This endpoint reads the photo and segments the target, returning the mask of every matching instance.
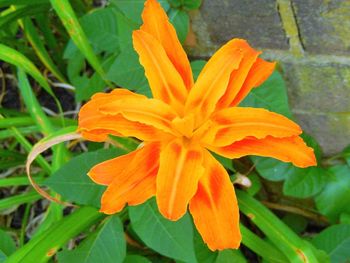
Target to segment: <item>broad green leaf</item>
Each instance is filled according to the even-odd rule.
[[[287,214],[283,217],[283,221],[293,230],[297,233],[299,233],[299,234],[304,231],[308,224],[307,218],[306,220],[305,217],[299,215],[293,214]]]
[[[344,225],[334,225],[327,228],[320,233],[312,239],[312,243],[318,248],[323,250],[327,252],[330,257],[332,263],[342,263],[349,262],[350,258],[350,225]]]
[[[231,262],[240,263],[246,263],[247,261],[243,255],[240,250],[224,249],[226,250],[220,251],[219,250],[218,256],[215,262],[216,263],[233,263]]]
[[[327,183],[325,187],[322,192],[315,197],[316,205],[319,211],[323,214],[327,216],[332,222],[336,222],[338,220],[341,213],[350,213],[350,205],[349,207],[350,199],[350,167],[346,165],[339,165],[328,168],[330,175]]]
[[[73,158],[48,178],[44,183],[46,185],[58,193],[65,199],[80,204],[89,205],[97,207],[100,207],[100,198],[105,188],[104,186],[98,185],[91,180],[87,175],[88,171],[95,165],[99,163],[118,156],[125,153],[122,149],[112,148],[110,149],[104,149],[93,152],[83,153],[78,156]]]
[[[19,52],[11,48],[4,45],[0,44],[0,60],[2,60],[10,64],[12,64],[23,69],[23,70],[34,78],[48,93],[54,97],[54,94],[50,86],[45,78],[31,61]]]
[[[191,66],[193,74],[194,79],[196,80],[198,77],[198,76],[203,68],[205,66],[206,62],[205,60],[196,60],[191,62]]]
[[[314,195],[321,191],[325,185],[329,175],[327,172],[327,170],[320,167],[311,167],[302,169],[300,168],[292,167],[287,175],[287,177],[283,187],[283,191],[285,195],[301,198],[306,198]]]
[[[184,2],[183,6],[184,4],[184,8],[189,10],[198,9],[200,6],[202,2],[202,0],[181,0]]]
[[[107,73],[107,78],[114,83],[119,86],[145,95],[150,96],[151,93],[148,84],[144,71],[143,67],[140,65],[138,56],[134,50],[130,46],[129,48],[125,48],[115,60],[109,69]]]
[[[292,170],[292,166],[288,163],[282,162],[272,158],[268,158],[255,156],[250,157],[254,163],[255,167],[259,174],[259,175],[268,180],[273,181],[280,181],[285,180],[291,168]]]
[[[78,247],[70,251],[66,250],[58,253],[58,261],[61,263],[94,263],[99,262],[103,259],[103,263],[114,263],[123,262],[126,254],[126,244],[124,236],[123,226],[118,216],[112,216],[107,220],[101,228],[96,231],[79,245]]]
[[[194,229],[194,247],[195,253],[197,260],[198,263],[214,263],[218,255],[218,251],[212,252],[204,242],[202,238],[196,229]]]
[[[291,118],[292,115],[289,106],[286,88],[285,83],[280,73],[279,74],[276,70],[262,85],[257,88],[253,89],[240,105],[243,106],[248,106],[258,108],[264,108],[274,112],[279,113],[288,117]]]
[[[0,229],[0,251],[1,251],[7,256],[11,255],[16,249],[16,245],[14,241],[10,235],[6,232]]]
[[[127,255],[123,263],[151,263],[151,261],[146,258],[139,255]]]
[[[123,12],[126,17],[130,19],[139,24],[141,24],[142,20],[141,19],[141,13],[144,7],[144,4],[145,0],[111,0],[110,2],[114,5],[121,11]],[[158,0],[158,1],[166,11],[170,8],[169,3],[165,0]]]
[[[105,216],[98,212],[95,208],[89,207],[82,207],[77,210],[68,216],[62,219],[45,231],[33,238],[21,248],[11,255],[6,262],[9,263],[15,263],[22,262],[31,263],[46,262],[65,244],[71,239],[79,234],[103,218]]]
[[[189,16],[187,13],[187,12],[177,9],[170,9],[168,15],[171,22],[174,26],[176,30],[178,38],[182,44],[185,40],[188,34],[189,29],[189,25],[190,21],[189,20]]]
[[[278,249],[288,258],[290,262],[318,262],[316,257],[313,252],[312,247],[308,243],[303,240],[269,210],[259,202],[243,191],[237,190],[236,193],[237,194],[240,211],[251,219]]]
[[[85,15],[79,19],[80,24],[89,42],[93,48],[95,53],[99,53],[103,52],[112,53],[116,52],[119,48],[119,38],[118,29],[117,12],[112,8],[106,8],[93,10],[93,11]],[[79,50],[72,39],[68,44],[65,51],[64,56],[66,58],[74,58],[74,56]]]
[[[7,258],[6,254],[2,251],[1,250],[0,248],[0,263],[5,263],[5,262]]]
[[[68,0],[50,0],[52,6],[61,20],[67,31],[70,36],[76,45],[92,66],[98,73],[102,79],[105,79],[105,73],[101,64],[98,58],[95,54],[76,16],[73,9]]]
[[[139,206],[129,207],[129,212],[132,228],[146,245],[152,249],[165,256],[187,262],[196,262],[193,241],[193,228],[191,220],[188,214],[177,221],[170,221],[164,218],[159,212],[154,198],[149,201]]]

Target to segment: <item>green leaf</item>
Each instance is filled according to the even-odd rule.
[[[317,195],[315,199],[317,208],[320,212],[328,217],[332,222],[336,222],[338,220],[341,213],[350,213],[350,205],[349,207],[350,199],[350,167],[346,165],[337,165],[329,168],[330,175],[327,183],[325,187],[321,193]]]
[[[104,225],[85,240],[78,247],[73,250],[69,251],[65,250],[58,253],[58,261],[61,263],[91,263],[100,262],[102,258],[104,263],[114,263],[123,262],[126,254],[126,244],[124,236],[123,226],[118,216],[113,216],[108,219]]]
[[[133,207],[129,207],[129,213],[132,227],[143,242],[152,249],[165,256],[187,262],[196,262],[193,241],[193,228],[191,220],[188,214],[187,214],[177,221],[170,221],[164,218],[159,212],[154,198],[149,201],[141,205]]]
[[[141,19],[141,14],[144,7],[144,4],[145,0],[111,0],[110,2],[115,6],[122,12],[123,12],[126,17],[132,20],[138,24],[141,24],[142,20]],[[169,4],[168,4],[167,0],[158,0],[158,1],[166,11],[170,8]]]
[[[109,69],[107,76],[108,80],[109,80],[121,87],[143,94],[149,97],[151,93],[148,84],[144,71],[143,67],[140,65],[138,56],[131,46],[123,50],[120,54],[115,60]]]
[[[218,255],[218,252],[214,251],[216,252],[211,251],[208,247],[204,242],[201,236],[195,228],[194,230],[194,248],[197,260],[198,263],[214,263]]]
[[[312,243],[318,248],[323,250],[327,252],[330,257],[332,263],[338,263],[349,262],[350,258],[350,225],[335,225],[329,227],[312,239]]]
[[[348,165],[350,166],[350,146],[347,147],[343,150],[342,155],[345,159]]]
[[[34,0],[30,1],[26,0],[0,0],[0,7],[2,7],[10,5],[35,5],[49,3],[49,0]]]
[[[93,48],[95,53],[99,53],[103,52],[112,53],[116,52],[119,48],[118,24],[117,17],[117,12],[112,8],[96,9],[80,18],[79,21],[84,32],[89,42]],[[66,58],[74,58],[75,53],[77,53],[78,49],[72,39],[68,44],[65,51],[64,56]]]
[[[48,93],[54,97],[54,94],[51,88],[46,79],[31,61],[19,52],[11,48],[4,45],[0,44],[0,60],[2,60],[10,64],[12,64],[23,69],[23,70],[34,78]]]
[[[65,164],[45,181],[44,184],[48,186],[56,192],[60,194],[64,199],[75,202],[79,204],[89,205],[97,207],[100,207],[100,198],[105,188],[104,186],[98,185],[91,180],[87,175],[88,171],[95,165],[106,160],[114,158],[125,153],[125,151],[117,148],[110,149],[104,149],[93,152],[83,153],[76,157],[72,158],[69,162]]]
[[[136,255],[127,255],[123,263],[151,263],[151,261],[146,258],[142,256]]]
[[[75,14],[73,9],[68,0],[50,0],[52,6],[61,20],[67,31],[74,42],[79,49],[89,62],[91,66],[95,69],[102,79],[105,79],[105,73],[101,64],[98,58],[94,52]]]
[[[314,253],[313,254],[312,246],[303,240],[268,209],[259,202],[241,190],[237,190],[236,193],[237,194],[240,211],[250,218],[279,250],[283,252],[286,257],[292,262],[318,262]]]
[[[1,251],[6,255],[8,256],[12,254],[16,249],[16,245],[14,241],[10,235],[6,232],[0,229],[0,251]]]
[[[283,191],[285,195],[301,198],[306,198],[312,196],[316,194],[322,190],[326,183],[328,174],[326,169],[319,167],[311,167],[302,169],[300,168],[293,167],[288,174],[285,182],[283,187]]]
[[[36,191],[32,191],[32,192],[25,193],[12,196],[11,197],[3,198],[0,201],[0,211],[10,208],[14,206],[33,202],[38,200],[42,198],[41,197]]]
[[[189,20],[189,16],[187,13],[187,12],[177,9],[170,9],[168,15],[170,22],[172,23],[176,30],[177,35],[181,43],[185,43],[184,42],[188,34],[189,29],[189,25],[190,21]]]
[[[261,176],[266,179],[272,181],[281,181],[285,179],[286,179],[287,175],[292,167],[289,163],[282,162],[272,158],[268,158],[255,156],[250,157],[254,163],[256,169],[260,175]]]
[[[201,71],[207,62],[204,60],[194,60],[196,61],[192,61],[190,65],[191,65],[192,70],[194,79],[196,80],[198,77]]]
[[[308,221],[302,216],[301,216],[294,214],[287,214],[283,217],[283,221],[292,229],[297,233],[301,234],[306,228],[308,224]]]
[[[50,228],[33,238],[21,248],[11,255],[6,262],[11,263],[25,262],[28,263],[47,262],[57,251],[72,238],[79,234],[86,229],[97,222],[105,216],[98,212],[95,208],[89,207],[82,207],[53,225]]]
[[[43,42],[40,37],[33,23],[30,18],[26,18],[21,22],[20,23],[25,33],[27,38],[31,44],[37,55],[42,62],[52,73],[58,80],[64,83],[67,82],[65,78],[53,61],[50,56],[45,47]]]
[[[285,83],[280,73],[279,74],[276,70],[259,88],[253,89],[240,105],[243,106],[248,106],[258,108],[264,108],[274,112],[279,113],[289,118],[292,116],[289,106],[287,92]]]
[[[220,251],[219,250],[218,256],[215,262],[216,263],[229,263],[233,262],[238,263],[246,263],[247,261],[243,255],[240,250],[224,249],[226,250]]]
[[[8,26],[8,24],[17,20],[18,19],[29,16],[38,14],[39,13],[43,13],[48,11],[49,7],[49,5],[37,5],[35,6],[24,6],[18,7],[15,9],[11,7],[5,11],[3,11],[7,14],[0,16],[0,29],[4,28],[4,27]],[[5,12],[7,11],[9,11],[9,12]]]
[[[183,4],[185,9],[190,10],[198,9],[200,6],[202,2],[202,0],[183,0],[184,4]]]
[[[200,6],[202,2],[202,0],[168,0],[171,6],[177,8],[181,9],[182,8],[186,10],[191,10],[198,9]]]

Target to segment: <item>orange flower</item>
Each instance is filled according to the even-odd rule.
[[[206,65],[194,83],[188,59],[165,12],[155,0],[147,0],[142,16],[144,23],[139,30],[133,31],[133,44],[143,66],[154,98],[151,99],[124,89],[115,89],[110,94],[97,93],[81,110],[79,116],[79,130],[86,139],[94,141],[105,141],[109,135],[135,137],[144,142],[144,146],[126,155],[98,164],[88,174],[95,183],[108,186],[101,199],[101,211],[107,214],[112,214],[122,210],[126,204],[137,205],[155,196],[161,214],[171,220],[177,220],[186,213],[188,204],[196,226],[204,240],[212,250],[239,247],[241,240],[239,225],[239,211],[233,186],[226,171],[220,163],[211,155],[210,151],[229,158],[237,158],[248,155],[269,156],[302,167],[316,165],[313,150],[307,146],[299,136],[302,132],[299,126],[285,117],[267,110],[243,107],[237,107],[253,87],[259,86],[273,71],[275,64],[258,58],[260,53],[250,47],[246,41],[239,39],[233,39],[216,52]]]

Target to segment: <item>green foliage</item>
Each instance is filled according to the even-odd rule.
[[[44,183],[45,184],[58,193],[65,199],[78,204],[95,206],[96,207],[100,207],[100,199],[105,187],[95,184],[87,175],[88,171],[95,165],[99,163],[118,156],[126,152],[122,150],[114,148],[110,149],[104,149],[93,152],[84,153],[72,159],[49,177]]]
[[[135,232],[146,245],[152,249],[168,257],[187,262],[195,262],[195,256],[193,242],[193,229],[190,217],[187,214],[179,220],[175,222],[170,221],[166,219],[159,213],[155,200],[153,199],[145,203],[136,207],[129,207],[129,213],[132,227]]]
[[[350,225],[335,225],[326,229],[312,239],[312,243],[318,248],[323,250],[327,252],[330,257],[332,263],[339,263],[348,262],[350,255],[350,249],[349,251],[350,243]]]
[[[112,216],[96,231],[92,234],[81,244],[75,249],[71,251],[63,251],[58,253],[58,258],[59,262],[66,263],[74,262],[77,263],[92,263],[99,262],[102,258],[105,263],[120,263],[124,260],[126,253],[126,243],[123,235],[124,233],[122,224],[120,220],[117,216]]]

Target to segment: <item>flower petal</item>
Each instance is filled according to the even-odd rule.
[[[172,126],[172,122],[177,116],[176,112],[172,110],[170,106],[160,100],[156,99],[140,98],[120,98],[106,103],[99,107],[99,111],[104,114],[109,115],[115,116],[120,114],[128,120],[142,123],[148,125],[152,126],[158,129],[169,133],[173,132]]]
[[[141,140],[150,141],[156,141],[161,139],[170,135],[158,129],[153,126],[134,121],[130,121],[120,114],[114,116],[102,113],[99,108],[110,102],[127,100],[131,99],[136,100],[147,100],[146,96],[138,95],[136,94],[124,89],[117,89],[109,93],[99,93],[93,96],[91,100],[82,107],[79,113],[78,127],[78,131],[82,133],[83,137],[89,140],[96,141],[105,141],[108,137],[108,135],[136,137]]]
[[[243,85],[234,99],[231,103],[230,106],[235,106],[239,104],[248,94],[251,90],[252,88],[260,86],[273,72],[276,64],[275,62],[267,62],[260,58],[258,58],[250,70],[248,75]]]
[[[252,67],[257,60],[258,56],[261,52],[254,49],[246,42],[245,42],[242,49],[243,57],[241,63],[237,69],[232,71],[225,94],[221,97],[216,107],[218,109],[222,109],[228,107],[232,102],[241,89]]]
[[[205,173],[200,179],[197,191],[195,195],[190,202],[189,208],[194,220],[195,225],[205,242],[211,250],[221,250],[229,248],[235,249],[239,247],[241,240],[241,236],[239,226],[239,210],[233,186],[226,171],[222,165],[210,155],[210,153],[206,152],[204,161]]]
[[[260,139],[270,136],[277,137],[288,137],[301,134],[302,132],[301,128],[295,123],[282,115],[264,109],[252,108],[235,107],[233,108],[227,108],[214,113],[209,121],[211,124],[209,128],[201,139],[204,143],[217,146],[226,146],[243,139],[246,137],[254,137]]]
[[[239,158],[248,155],[255,155],[275,158],[282,161],[287,162],[292,162],[295,166],[303,168],[316,165],[316,160],[313,149],[307,146],[303,140],[303,139],[298,136],[293,136],[285,138],[276,138],[269,136],[263,139],[247,138],[242,140],[234,143],[228,146],[222,147],[216,147],[208,146],[208,150],[209,149],[215,152],[220,155],[224,156],[228,158]]]
[[[230,41],[216,52],[207,63],[201,72],[194,86],[191,90],[186,104],[186,114],[193,113],[196,117],[195,126],[198,127],[214,110],[219,99],[225,93],[232,71],[238,68],[243,56],[242,51],[246,44],[245,40],[235,39]]]
[[[120,211],[127,203],[130,205],[136,205],[144,202],[148,199],[155,195],[156,189],[156,176],[159,165],[159,155],[160,149],[159,144],[154,143],[150,143],[128,156],[129,164],[125,163],[127,158],[119,157],[97,165],[89,172],[89,175],[100,182],[109,183],[107,190],[104,193],[101,200],[101,212],[108,214],[112,214]]]
[[[161,45],[164,49],[168,57],[182,78],[185,85],[188,90],[193,86],[193,79],[192,72],[189,61],[185,52],[180,42],[177,37],[175,29],[169,21],[167,16],[165,12],[159,3],[155,0],[147,0],[142,14],[142,18],[144,23],[141,27],[141,30],[146,32],[150,34],[159,41]]]
[[[180,75],[168,57],[164,49],[156,38],[146,32],[141,30],[133,31],[133,43],[135,49],[139,55],[141,64],[142,64],[145,70],[145,74],[148,80],[154,98],[162,100],[173,107],[178,113],[183,114],[183,108],[188,92]]]
[[[161,214],[165,217],[171,220],[176,220],[183,216],[186,212],[188,203],[195,193],[197,189],[198,181],[204,171],[202,166],[203,150],[199,147],[192,145],[186,145],[179,140],[181,139],[176,139],[165,145],[160,154],[160,165],[157,177],[157,191],[156,195],[158,207]]]

